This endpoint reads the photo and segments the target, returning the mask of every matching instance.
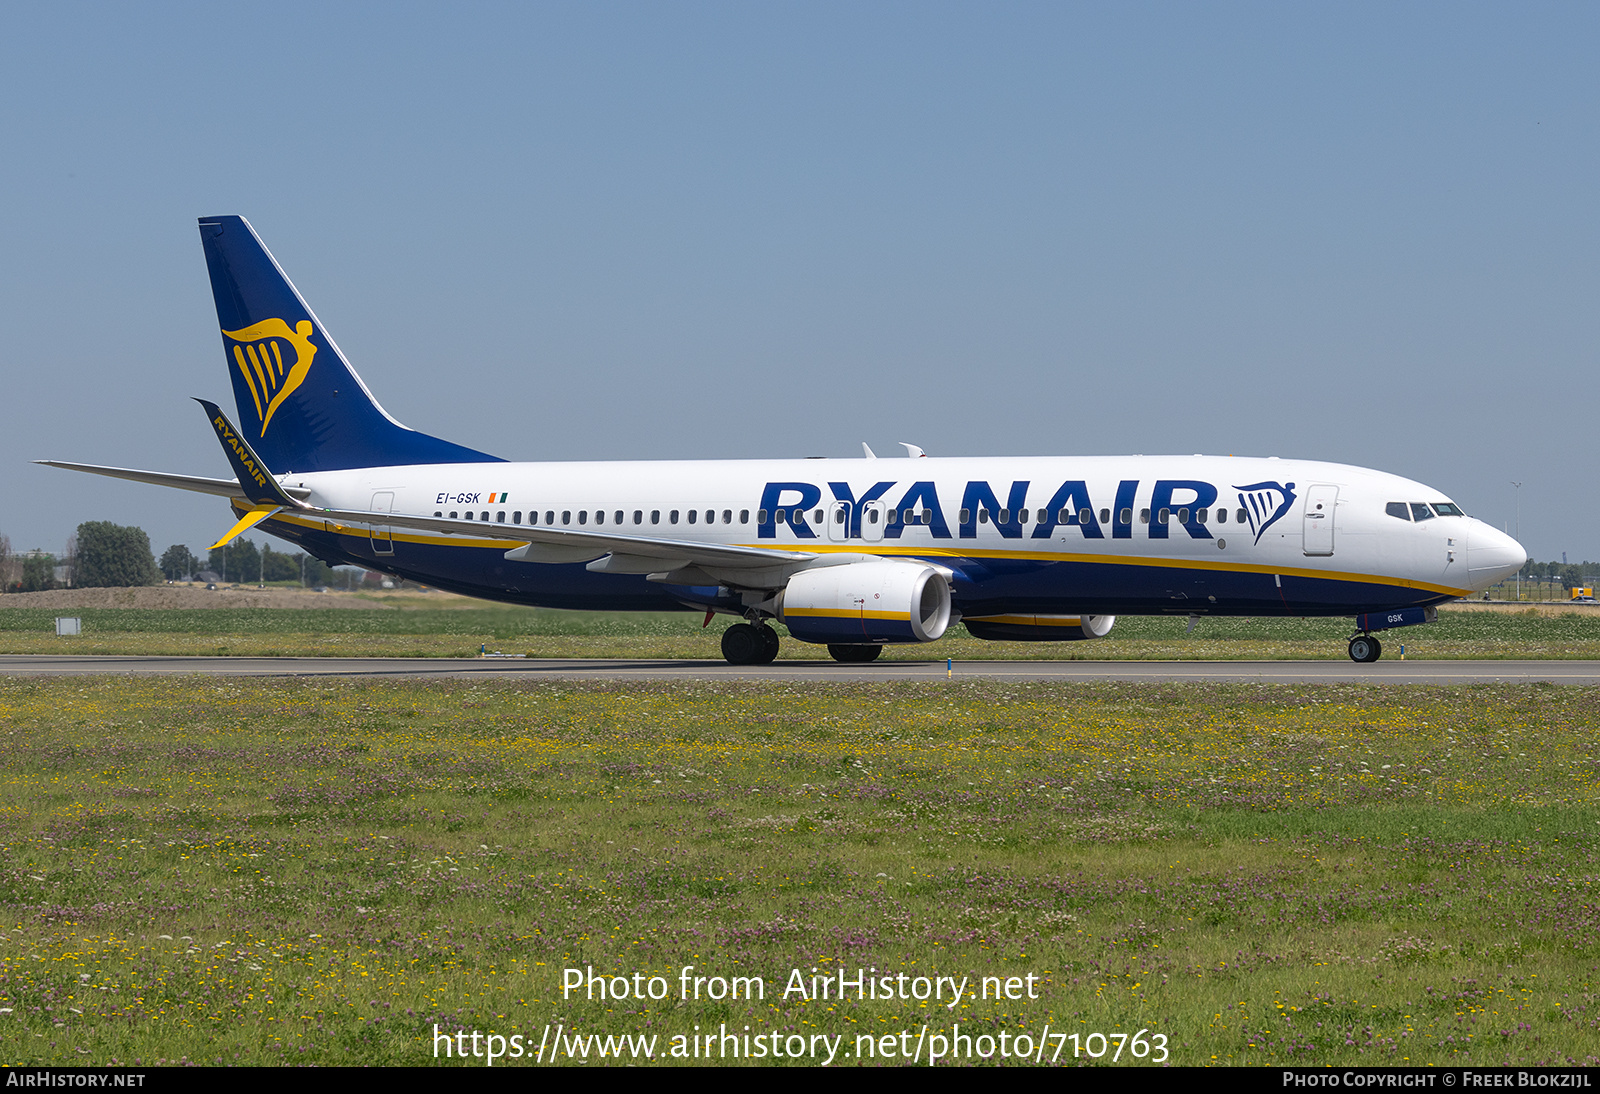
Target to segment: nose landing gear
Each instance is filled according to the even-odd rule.
[[[1348,650],[1351,660],[1357,663],[1374,663],[1382,656],[1382,644],[1377,638],[1369,634],[1361,634],[1355,636],[1350,640]]]

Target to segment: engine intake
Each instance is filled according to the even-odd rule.
[[[950,589],[942,572],[925,564],[902,561],[863,562],[805,570],[791,578],[778,601],[777,615],[795,638],[814,643],[845,644],[930,642],[942,637],[950,622],[952,611]]]

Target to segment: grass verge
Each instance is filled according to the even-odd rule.
[[[723,1028],[814,1062],[834,1043],[838,1064],[926,1051],[937,1035],[971,1058],[1026,1044],[1077,1062],[1149,1062],[1157,1037],[1173,1064],[1593,1063],[1600,1058],[1597,691],[1539,686],[1463,688],[949,684],[844,686],[78,680],[0,681],[5,793],[0,811],[0,1050],[9,1064],[434,1063],[439,1035],[472,1051],[471,1033],[522,1038],[523,1061],[559,1026],[558,1060],[642,1051],[645,1037],[661,1062]],[[842,970],[884,979],[891,998],[815,997],[809,989]],[[626,998],[562,994],[567,969],[593,971]],[[914,998],[947,976],[966,983],[959,1001]],[[736,976],[762,985],[760,998],[727,997]]]

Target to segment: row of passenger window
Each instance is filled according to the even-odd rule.
[[[932,523],[932,510],[888,510],[885,514],[885,524],[922,525]],[[987,509],[978,509],[978,523],[1011,524],[1014,516],[1018,524],[1028,524],[1032,510],[1011,511],[1004,508],[992,514]],[[590,524],[591,511],[551,511],[543,512],[543,525],[562,525],[584,525]],[[825,523],[825,511],[820,509],[809,515],[805,509],[780,509],[771,515],[779,523]],[[688,524],[702,523],[709,525],[718,523],[718,510],[667,511],[667,523],[676,526],[685,515]],[[1074,511],[1062,508],[1056,515],[1056,524],[1094,524],[1094,512],[1087,507]],[[596,510],[592,513],[593,525],[602,526],[608,522],[616,525],[627,524],[628,512]],[[1190,524],[1191,510],[1185,507],[1174,510],[1163,508],[1156,513],[1157,523],[1169,524],[1174,513],[1178,524]],[[448,511],[448,518],[491,522],[491,511]],[[1211,520],[1211,509],[1201,508],[1193,511],[1194,520],[1204,525]],[[1220,507],[1215,510],[1215,523],[1224,524],[1229,521],[1229,509]],[[1119,523],[1126,525],[1133,522],[1133,509],[1124,507],[1119,514]],[[728,509],[720,512],[720,524],[734,524],[734,510]],[[631,523],[635,526],[645,524],[645,511],[633,510]],[[660,525],[663,514],[659,509],[649,511],[649,524]],[[1036,519],[1040,524],[1050,521],[1050,510],[1037,509]],[[1151,509],[1140,509],[1139,523],[1150,524],[1152,517]],[[739,510],[737,522],[742,525],[750,524],[750,510]],[[523,511],[511,511],[509,524],[523,524]],[[539,511],[529,511],[527,515],[529,525],[541,524]],[[1099,523],[1110,524],[1112,510],[1100,509]],[[964,525],[971,521],[971,510],[961,509],[958,520]],[[1247,519],[1246,509],[1239,508],[1232,519],[1243,524]],[[493,522],[507,523],[507,511],[493,513]],[[767,524],[767,510],[757,510],[757,524]],[[879,512],[873,508],[864,515],[869,522],[877,522]],[[1395,508],[1405,503],[1389,503],[1389,515],[1406,516]],[[834,521],[842,524],[847,516],[842,508],[835,511]],[[1459,515],[1459,510],[1449,514],[1442,511],[1455,506],[1438,505],[1441,515]],[[435,517],[446,517],[443,510],[434,512]],[[1417,503],[1414,507],[1426,511],[1427,507]],[[1418,515],[1417,520],[1430,518]]]
[[[1460,508],[1452,503],[1435,503],[1431,505],[1424,503],[1389,502],[1386,506],[1387,515],[1403,520],[1419,522],[1431,519],[1436,515],[1442,517],[1457,517],[1465,515]]]
[[[565,525],[577,524],[588,525],[592,518],[594,525],[605,525],[609,519],[611,524],[622,525],[626,523],[628,515],[624,510],[609,511],[597,510],[592,513],[586,510],[574,511],[544,511],[542,523],[549,526],[558,524]],[[476,517],[472,511],[449,511],[448,518],[491,522],[490,511],[481,511]],[[688,510],[686,516],[687,524],[698,524],[702,519],[702,511]],[[718,514],[716,510],[704,510],[703,521],[707,525],[717,523]],[[642,525],[645,520],[644,510],[634,510],[631,515],[633,525]],[[676,525],[684,515],[673,509],[667,515],[668,524]],[[523,523],[523,511],[511,511],[509,523],[519,525]],[[660,525],[663,512],[654,510],[649,513],[649,524]],[[539,511],[529,511],[527,515],[529,525],[539,525],[541,521]],[[733,524],[733,510],[723,510],[720,515],[722,524]],[[507,512],[502,510],[494,513],[493,522],[507,523]],[[740,510],[738,523],[748,525],[751,511]],[[444,511],[435,511],[434,517],[443,517],[447,515]],[[758,521],[765,522],[763,510],[758,516]]]

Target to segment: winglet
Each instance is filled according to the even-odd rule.
[[[215,543],[208,550],[216,550],[224,546],[245,531],[264,520],[282,511],[284,507],[272,505],[258,505],[252,507],[240,521]]]
[[[246,497],[254,507],[302,508],[302,506],[285,492],[246,440],[232,424],[216,404],[202,399],[196,399],[205,409]]]

